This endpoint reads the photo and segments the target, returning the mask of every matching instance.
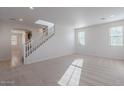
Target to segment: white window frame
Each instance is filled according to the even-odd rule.
[[[11,38],[11,45],[17,45],[17,36],[16,35],[12,35]]]
[[[124,46],[124,31],[123,26],[115,26],[115,27],[111,27],[109,31],[109,45],[113,47]],[[116,37],[116,36],[112,36],[111,33],[112,29],[116,28],[115,29],[119,27],[123,28],[122,29],[122,36],[117,36],[118,37],[122,37],[122,44],[112,44],[112,37]]]
[[[85,46],[85,31],[79,31],[77,33],[77,37],[78,45],[83,46]],[[80,40],[79,33],[82,33],[83,32],[84,34],[83,38],[82,41],[83,39],[82,43],[80,42],[81,38]]]

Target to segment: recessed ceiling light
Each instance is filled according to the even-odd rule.
[[[35,8],[33,7],[28,7],[32,10]]]
[[[22,17],[21,19],[20,17],[19,21],[23,21]]]
[[[111,15],[110,17],[112,18],[116,15]]]

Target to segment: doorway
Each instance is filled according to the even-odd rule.
[[[18,66],[23,64],[23,46],[26,41],[27,35],[26,31],[22,30],[12,30],[11,33],[11,57],[12,55],[11,60],[11,66],[13,67]]]

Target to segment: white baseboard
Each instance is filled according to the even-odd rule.
[[[30,60],[30,63],[25,63],[28,64],[35,63],[44,61],[49,60],[50,60],[60,57],[66,56],[74,54],[73,52],[71,53],[59,55],[53,57],[45,58],[41,60],[35,60],[35,62],[33,61],[31,62]]]
[[[117,60],[124,61],[124,58],[122,58],[116,57],[117,58],[113,57],[107,56],[96,55],[90,54],[78,53],[74,53],[77,54],[87,56],[99,57],[104,58]]]

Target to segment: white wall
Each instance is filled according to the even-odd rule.
[[[118,21],[116,22],[110,23],[98,25],[93,26],[84,28],[80,28],[75,30],[76,34],[78,33],[76,32],[81,31],[85,31],[86,35],[85,34],[86,39],[85,37],[86,41],[86,45],[84,46],[83,47],[78,45],[77,40],[77,34],[76,36],[76,47],[75,45],[76,51],[75,49],[76,53],[84,54],[85,55],[89,55],[98,56],[111,58],[120,59],[124,59],[124,46],[122,47],[110,47],[109,44],[109,28],[115,26],[120,26],[120,25],[124,27],[124,21]]]
[[[0,24],[0,62],[2,60],[6,60],[10,59],[11,55],[11,54],[10,50],[11,52],[10,48],[11,50],[10,41],[10,34],[11,34],[9,30],[9,27],[8,26],[4,27],[6,26],[2,24]]]
[[[69,28],[69,27],[62,26],[58,25],[55,25],[55,35],[42,45],[36,52],[31,55],[27,61],[28,62],[30,63],[37,62],[53,58],[62,56],[67,55],[73,54],[74,52],[74,30]]]

